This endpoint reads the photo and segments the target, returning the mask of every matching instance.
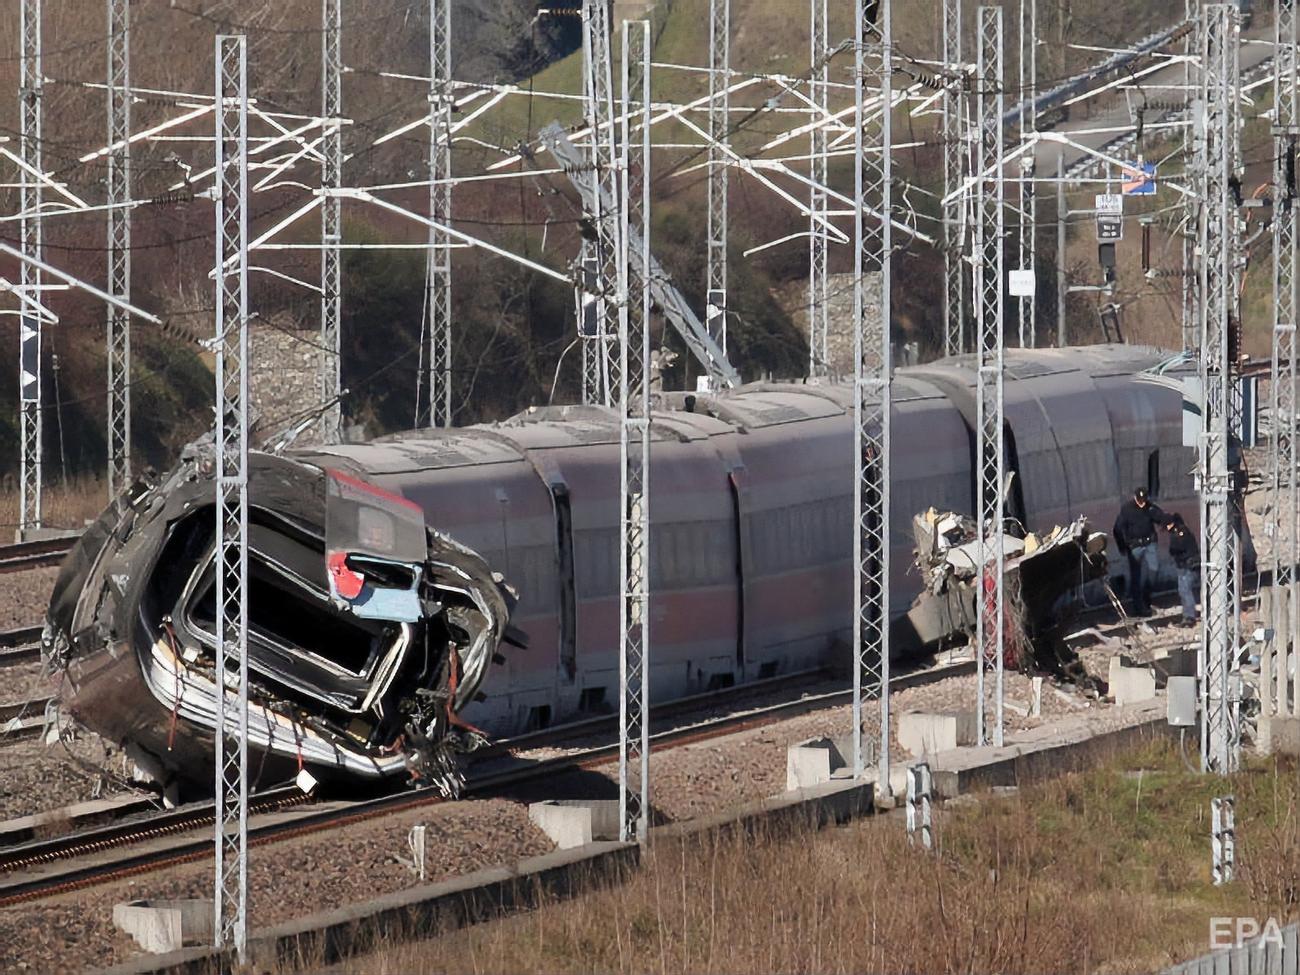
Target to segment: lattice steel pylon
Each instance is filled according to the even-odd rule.
[[[1300,709],[1300,673],[1292,674],[1297,600],[1296,562],[1300,559],[1300,524],[1297,511],[1300,501],[1296,473],[1296,362],[1297,284],[1296,170],[1300,121],[1297,112],[1297,30],[1295,0],[1277,0],[1275,13],[1274,169],[1272,232],[1274,321],[1271,354],[1271,399],[1272,430],[1269,457],[1271,503],[1266,534],[1270,537],[1273,557],[1273,576],[1270,623],[1275,637],[1261,656],[1261,718],[1295,715]]]
[[[617,157],[612,77],[612,32],[609,0],[583,0],[582,11],[585,114],[590,141],[589,157],[596,192],[584,201],[588,206],[585,216],[594,237],[587,244],[594,273],[594,315],[590,320],[590,328],[584,329],[584,318],[579,316],[579,333],[582,349],[584,403],[613,405],[619,388],[617,338],[619,307],[613,296],[619,250],[615,222],[603,219],[602,208],[607,200],[618,199],[619,185],[614,163]],[[579,292],[583,291],[584,276],[579,269]]]
[[[953,355],[965,350],[966,263],[963,257],[966,243],[968,203],[965,192],[954,198],[950,195],[965,183],[969,170],[964,121],[966,73],[962,59],[962,0],[943,0],[942,13],[943,62],[945,70],[958,75],[961,80],[949,80],[944,87],[942,98],[942,121],[944,196],[948,201],[943,209],[944,257],[944,355]]]
[[[1036,61],[1036,0],[1020,0],[1019,92],[1018,96],[1022,109],[1019,119],[1019,133],[1022,143],[1036,131],[1036,110],[1034,105]],[[1018,201],[1017,210],[1018,226],[1017,243],[1019,268],[1036,272],[1036,200],[1034,178],[1034,155],[1032,150],[1021,157],[1021,171],[1018,183]],[[1021,296],[1017,301],[1020,347],[1032,347],[1036,344],[1036,296]]]
[[[729,142],[730,36],[730,0],[710,0],[709,29],[710,50],[709,79],[707,217],[706,326],[711,337],[725,353],[727,348],[727,252],[728,230],[728,175],[726,146]]]
[[[428,292],[426,298],[428,313],[428,385],[430,401],[429,426],[446,427],[452,424],[451,389],[451,261],[450,239],[443,228],[451,220],[451,121],[453,102],[451,83],[451,0],[429,0],[430,33],[429,38],[429,216],[438,226],[430,226],[428,238]]]
[[[621,474],[620,651],[620,839],[647,839],[649,822],[649,731],[650,443],[650,291],[647,270],[650,266],[650,26],[648,21],[625,21],[622,33],[622,102],[618,279],[619,307],[619,396]],[[643,228],[639,237],[631,232],[638,221]],[[634,247],[641,250],[638,260],[632,253]]]
[[[342,144],[342,96],[341,9],[343,0],[322,0],[322,98],[321,185],[324,196],[321,202],[321,274],[320,377],[319,392],[323,411],[321,416],[322,436],[327,443],[336,443],[342,440],[340,397],[341,393],[341,199],[335,194],[342,185],[343,149]]]
[[[1236,770],[1240,758],[1239,671],[1237,658],[1236,533],[1232,511],[1234,486],[1229,465],[1234,366],[1230,352],[1237,297],[1237,234],[1233,184],[1238,162],[1238,105],[1236,101],[1238,32],[1235,8],[1230,4],[1207,4],[1202,11],[1200,46],[1202,70],[1201,88],[1203,128],[1199,166],[1201,204],[1199,221],[1200,375],[1203,396],[1200,481],[1202,516],[1202,643],[1201,650],[1202,700],[1201,753],[1203,770],[1226,774]]]
[[[1001,7],[978,7],[977,115],[978,157],[976,165],[978,214],[974,224],[973,263],[977,362],[977,516],[979,525],[976,561],[982,569],[977,596],[977,731],[980,744],[989,742],[988,683],[992,678],[992,744],[1003,744],[1003,689],[1005,612],[1003,535],[1006,481],[1003,395],[1004,359],[1003,289],[1004,185],[1002,176],[1004,91],[1003,70],[1003,19]]]
[[[215,562],[216,650],[215,692],[219,697],[219,726],[215,735],[215,945],[244,957],[247,936],[248,686],[247,632],[248,628],[248,346],[247,129],[248,97],[245,37],[220,35],[216,39],[216,129],[215,152],[216,285],[215,372],[216,396],[215,465],[216,473],[216,558]]]
[[[855,482],[853,690],[852,694],[853,774],[862,778],[867,765],[866,742],[868,733],[877,750],[877,790],[889,795],[889,637],[891,394],[892,366],[891,332],[892,198],[892,6],[889,0],[861,0],[855,5],[854,138],[855,168],[854,247],[854,452]],[[880,300],[874,303],[867,295],[867,275],[879,278]],[[864,702],[878,700],[878,713],[867,729]],[[879,94],[879,106],[867,111],[868,84]],[[879,220],[867,218],[869,208],[881,214]],[[873,25],[869,14],[874,7],[878,24]]]
[[[43,260],[42,204],[44,187],[36,174],[43,174],[42,91],[42,0],[20,0],[20,26],[21,44],[19,92],[20,108],[20,151],[25,164],[20,175],[21,247],[25,255]],[[20,426],[21,452],[19,532],[25,535],[30,529],[39,529],[42,523],[43,459],[42,343],[43,311],[33,311],[20,317]],[[23,297],[36,302],[42,302],[42,277],[38,268],[26,260],[20,266],[20,287]]]
[[[131,237],[130,142],[129,0],[107,0],[108,35],[107,88],[107,292],[125,301],[130,302]],[[107,369],[107,479],[110,498],[129,486],[131,475],[130,342],[129,315],[110,305],[107,310],[106,335]]]
[[[812,103],[810,141],[809,251],[808,311],[809,319],[809,377],[828,375],[829,297],[828,241],[825,227],[828,198],[826,190],[828,178],[828,141],[824,125],[829,113],[829,41],[827,0],[810,0],[810,75],[809,98]]]
[[[1182,254],[1181,301],[1182,319],[1181,338],[1183,351],[1195,350],[1200,338],[1199,299],[1199,280],[1196,271],[1198,256],[1195,252],[1200,205],[1200,198],[1195,194],[1189,194],[1183,198],[1185,227],[1182,237]],[[1200,30],[1191,30],[1184,37],[1184,84],[1186,93],[1188,122],[1183,128],[1183,155],[1186,164],[1190,169],[1201,156],[1202,127],[1198,115],[1200,103],[1197,87],[1196,63],[1199,57]],[[1199,24],[1201,0],[1185,0],[1185,22]]]

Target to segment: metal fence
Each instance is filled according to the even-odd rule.
[[[1285,927],[1270,926],[1265,924],[1260,935],[1245,941],[1239,946],[1224,948],[1166,970],[1162,975],[1300,975],[1300,924],[1292,924]]]

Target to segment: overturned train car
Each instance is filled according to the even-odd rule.
[[[249,736],[265,782],[284,778],[301,766],[334,779],[453,776],[453,754],[475,742],[472,726],[500,736],[616,707],[618,663],[619,454],[617,417],[602,408],[558,407],[532,411],[506,422],[447,431],[414,431],[363,444],[320,447],[253,457],[250,539],[250,659],[255,701]],[[851,621],[853,536],[852,391],[848,385],[759,384],[720,394],[665,394],[653,419],[650,692],[658,700],[826,665],[843,651]],[[159,780],[208,785],[214,714],[213,494],[210,450],[195,446],[169,476],[116,501],[85,536],[62,570],[50,610],[46,652],[65,673],[62,707],[73,717],[122,746]],[[1124,497],[1141,484],[1167,509],[1194,515],[1193,451],[1181,444],[1181,396],[1141,374],[1166,359],[1157,349],[1098,346],[1008,353],[1006,402],[1008,464],[1015,474],[1010,515],[1035,532],[1082,517],[1107,526]],[[925,508],[974,509],[975,377],[971,360],[960,357],[898,371],[893,393],[891,612],[896,656],[915,652],[905,615],[922,582],[911,567],[912,516]]]

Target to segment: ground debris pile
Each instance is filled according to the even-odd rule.
[[[1057,526],[1045,534],[1006,531],[1000,536],[1004,560],[1004,660],[1008,668],[1026,669],[1033,667],[1064,677],[1079,677],[1077,657],[1061,640],[1061,627],[1079,612],[1084,585],[1106,578],[1106,534],[1094,531],[1082,515],[1066,526]],[[982,587],[990,611],[994,606],[993,560],[979,573],[977,523],[963,514],[930,509],[913,517],[916,563],[925,585],[909,611],[907,619],[923,647],[935,648],[975,639],[977,620],[975,593]]]

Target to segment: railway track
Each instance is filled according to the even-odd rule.
[[[54,838],[13,845],[0,851],[0,907],[82,888],[165,867],[205,859],[213,853],[211,835],[188,835],[213,824],[213,805],[208,803],[174,810],[133,822],[116,823]],[[317,802],[290,786],[259,794],[252,802],[258,821],[249,823],[249,845],[266,844],[416,808],[449,801],[429,787],[349,802]],[[492,795],[565,773],[598,767],[618,757],[616,740],[538,760],[521,759],[519,753],[600,732],[593,720],[506,740],[469,769],[464,793],[467,797]],[[737,733],[850,701],[851,690],[836,690],[711,718],[680,722],[651,734],[651,747],[659,751]],[[892,686],[901,689],[974,672],[972,660],[899,675]],[[724,699],[716,692],[674,704],[679,713],[690,703],[699,708]],[[747,686],[731,689],[741,694],[755,690]],[[602,729],[614,721],[601,718]]]
[[[42,626],[29,626],[0,632],[0,671],[6,667],[39,659]]]
[[[17,742],[39,737],[46,728],[45,714],[51,699],[48,695],[36,698],[0,704],[0,748]]]
[[[213,824],[213,806],[207,803],[0,849],[0,907],[82,888],[165,867],[206,859],[212,853],[212,837],[199,831]],[[808,671],[682,699],[656,708],[652,748],[658,752],[749,730],[851,701],[850,689],[817,692],[830,682],[824,671]],[[466,778],[465,797],[489,796],[569,772],[602,766],[617,758],[617,717],[608,715],[545,729],[501,741],[479,753]],[[290,785],[258,794],[251,803],[258,820],[249,824],[250,845],[262,845],[448,801],[431,789],[419,789],[348,802],[316,801]],[[961,660],[895,675],[890,686],[897,691],[974,672],[974,660]],[[572,747],[563,754],[530,760],[525,753],[601,737],[601,744]],[[744,707],[746,697],[760,697],[766,689],[801,695],[793,700]],[[1138,621],[1120,620],[1093,631],[1100,637],[1123,632]],[[1159,627],[1177,618],[1174,610],[1142,622]],[[702,717],[702,711],[730,706],[733,712],[719,717]]]
[[[60,537],[0,546],[0,574],[9,573],[35,568],[58,565],[68,553],[76,541],[76,537]]]

